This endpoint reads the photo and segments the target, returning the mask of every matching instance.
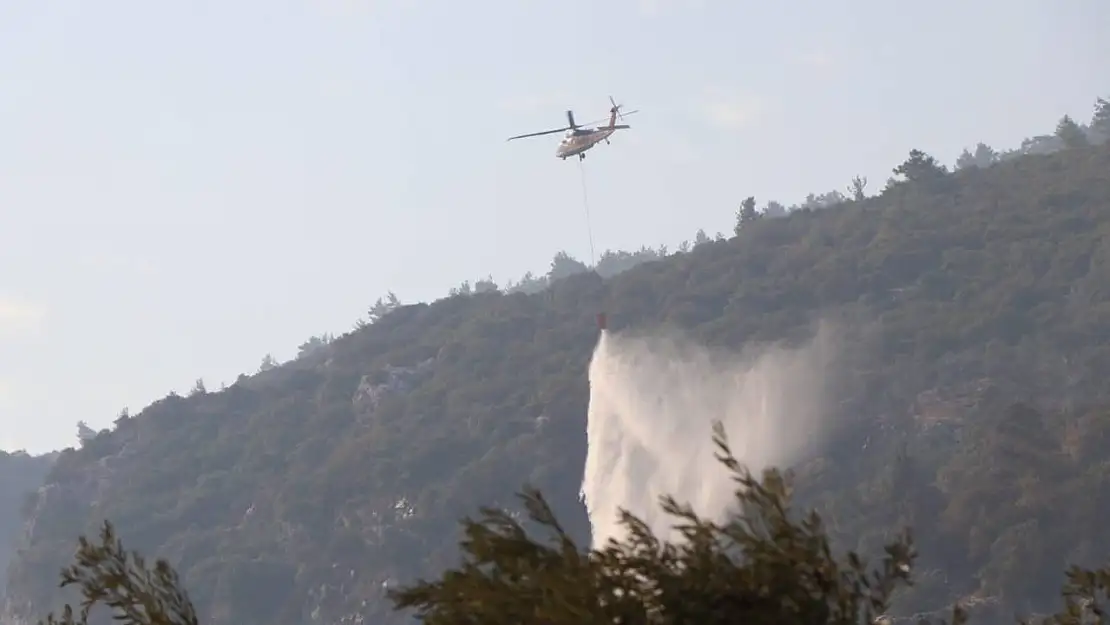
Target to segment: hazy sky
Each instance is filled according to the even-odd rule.
[[[699,229],[729,231],[736,206],[745,195],[791,203],[866,175],[876,191],[912,147],[924,149],[950,165],[962,148],[981,140],[1003,149],[1051,128],[1063,113],[1088,121],[1096,95],[1110,95],[1110,5],[1101,0],[857,1],[681,1],[237,0],[170,2],[0,2],[0,445],[37,452],[74,443],[78,419],[106,427],[124,405],[135,412],[172,389],[185,393],[200,376],[212,387],[255,368],[267,351],[284,361],[311,334],[346,331],[372,301],[392,288],[405,302],[439,297],[460,281],[491,274],[500,282],[546,266],[560,248],[589,261],[577,163],[553,158],[558,136],[505,143],[509,135],[560,126],[571,107],[582,122],[606,116],[609,95],[642,112],[627,119],[634,129],[591,152],[585,163],[597,250],[677,243]]]

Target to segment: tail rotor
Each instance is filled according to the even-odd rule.
[[[622,104],[617,104],[612,96],[609,96],[611,104],[610,115],[619,118],[623,123],[625,115],[630,115],[639,111],[637,110],[622,112],[624,105]]]
[[[616,114],[621,121],[624,121],[623,114],[619,111],[624,105],[618,105],[610,94],[609,98],[612,106],[610,112]]]

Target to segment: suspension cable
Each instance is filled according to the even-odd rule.
[[[589,205],[588,199],[586,179],[584,167],[584,159],[579,159],[578,166],[579,166],[581,183],[583,204],[585,213],[586,223],[589,240],[591,259],[591,267],[596,270],[596,262]]]

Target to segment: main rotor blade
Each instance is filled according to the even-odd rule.
[[[581,126],[595,126],[604,123],[608,124],[609,118],[607,117],[594,121],[590,122],[586,124],[582,124]],[[640,111],[634,110],[629,112],[619,114],[618,117],[630,115]]]
[[[569,129],[571,127],[565,127],[561,128],[544,131],[524,134],[511,137],[506,140],[510,141],[516,139],[539,136],[563,132]]]

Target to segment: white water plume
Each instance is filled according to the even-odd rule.
[[[623,539],[624,529],[619,522],[619,507],[643,519],[658,537],[673,540],[679,536],[671,530],[676,519],[662,511],[659,497],[670,494],[680,503],[689,503],[700,516],[719,520],[735,504],[735,487],[728,470],[715,458],[711,423],[722,421],[732,450],[737,459],[755,474],[768,466],[786,467],[801,459],[823,435],[822,402],[834,351],[831,328],[822,325],[812,340],[798,349],[771,347],[745,350],[739,354],[711,350],[676,336],[623,336],[602,332],[589,368],[590,396],[587,433],[588,447],[582,492],[592,528],[594,547],[603,547],[609,538]]]

